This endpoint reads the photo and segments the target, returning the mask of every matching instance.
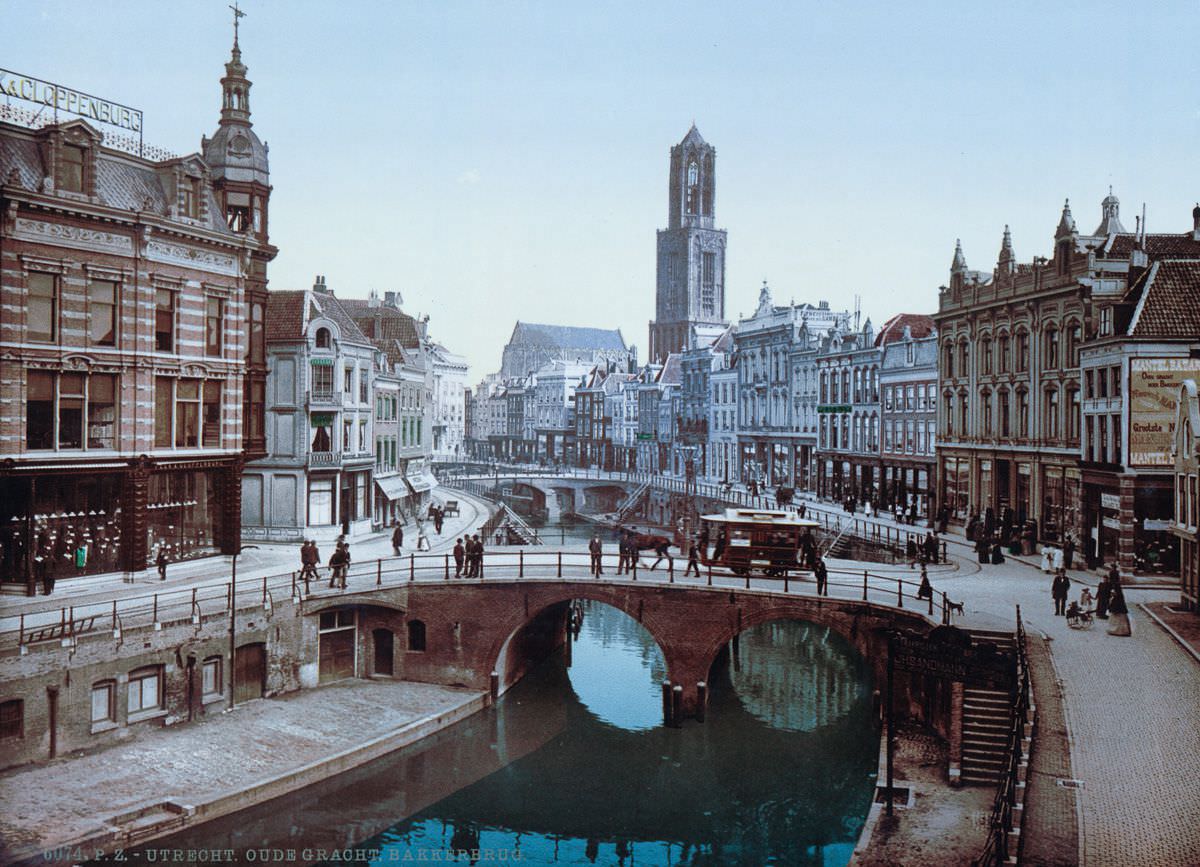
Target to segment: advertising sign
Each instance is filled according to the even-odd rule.
[[[1129,466],[1173,466],[1171,453],[1179,390],[1183,379],[1200,379],[1200,359],[1180,358],[1131,358],[1129,389],[1130,414]]]
[[[139,133],[142,127],[142,115],[141,111],[73,89],[0,68],[0,93],[9,98],[15,98],[75,114],[91,120],[124,128]]]

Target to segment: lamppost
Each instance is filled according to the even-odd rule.
[[[230,687],[229,709],[233,709],[235,702],[235,646],[236,610],[236,577],[237,559],[241,552],[248,549],[259,549],[257,545],[239,546],[232,559],[231,588],[230,592],[229,657],[230,661],[229,680]]]

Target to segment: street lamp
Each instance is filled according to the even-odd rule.
[[[239,546],[232,559],[231,588],[230,592],[229,657],[230,661],[229,680],[229,710],[233,709],[235,702],[234,682],[235,662],[236,591],[236,575],[237,559],[241,552],[248,549],[259,549],[257,545]]]

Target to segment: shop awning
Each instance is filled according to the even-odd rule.
[[[414,493],[428,491],[437,483],[428,471],[411,473],[407,476],[407,480],[413,489]]]
[[[387,500],[392,501],[401,500],[409,495],[409,490],[405,483],[404,477],[399,475],[395,475],[387,477],[375,479],[376,484]]]

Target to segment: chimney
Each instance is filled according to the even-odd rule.
[[[323,293],[332,294],[327,288],[325,280],[325,275],[316,275],[313,286],[313,291]]]
[[[368,297],[368,308],[378,308],[380,305],[380,300],[378,294],[375,290],[371,290]]]
[[[1198,202],[1194,208],[1192,213],[1193,219],[1193,227],[1192,238],[1196,241],[1200,241],[1200,202]]]
[[[391,308],[397,308],[396,296],[398,294],[394,291],[385,291],[384,296],[384,306]]]

